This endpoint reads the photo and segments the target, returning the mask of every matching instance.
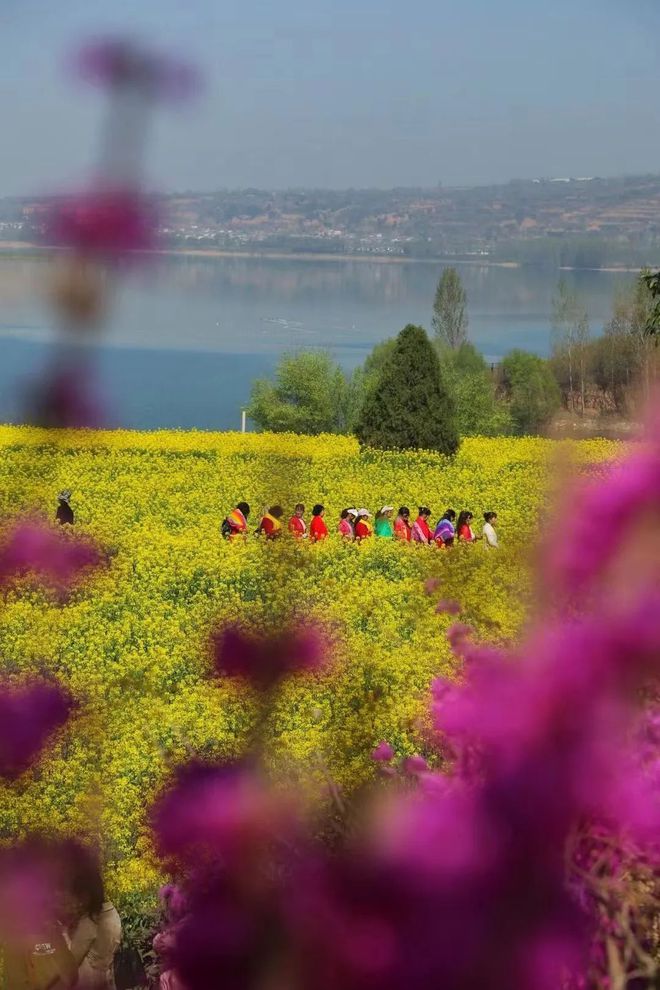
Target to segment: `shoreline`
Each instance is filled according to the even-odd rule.
[[[152,257],[189,257],[201,259],[235,259],[322,262],[348,262],[386,264],[458,265],[519,270],[527,266],[522,262],[448,257],[419,258],[387,255],[319,253],[251,250],[242,251],[214,248],[160,248],[137,253]],[[65,249],[24,242],[0,241],[0,258],[4,255],[38,253],[46,256]],[[632,274],[639,273],[643,267],[612,266],[596,268],[583,268],[572,266],[557,266],[556,271],[572,271]]]

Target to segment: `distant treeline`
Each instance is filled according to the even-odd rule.
[[[355,433],[386,446],[389,433],[394,447],[401,446],[395,435],[404,436],[403,444],[415,446],[414,437],[424,438],[424,444],[451,453],[453,443],[446,438],[474,435],[538,434],[546,430],[562,407],[578,417],[590,414],[628,418],[637,416],[639,403],[647,399],[660,376],[660,350],[652,326],[657,303],[643,274],[615,296],[611,317],[599,335],[592,338],[588,314],[579,297],[560,280],[554,302],[552,355],[548,360],[522,350],[511,351],[497,366],[489,365],[468,339],[467,298],[458,273],[452,267],[444,271],[435,294],[432,339],[420,327],[408,327],[397,337],[378,343],[361,367],[348,376],[327,351],[300,351],[283,355],[274,378],[254,381],[248,414],[260,429],[278,432],[321,433]],[[436,423],[429,436],[429,420]]]

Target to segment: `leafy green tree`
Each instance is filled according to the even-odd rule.
[[[437,352],[421,327],[408,325],[399,334],[391,351],[384,361],[378,383],[366,395],[356,426],[356,434],[362,444],[383,449],[431,449],[450,455],[455,453],[459,445],[453,402],[444,382]]]
[[[455,268],[449,267],[444,269],[436,289],[433,310],[432,325],[434,329],[436,342],[445,344],[453,349],[459,348],[467,339],[468,322],[466,310],[467,300],[466,293],[459,275]]]
[[[561,394],[548,362],[537,356],[521,350],[514,350],[505,357],[501,367],[503,387],[507,398],[512,419],[517,432],[523,434],[537,434],[548,424],[561,405]]]
[[[440,359],[447,387],[452,395],[456,411],[456,423],[460,436],[493,436],[511,434],[514,430],[508,404],[498,397],[494,377],[483,356],[472,343],[466,342],[454,351],[445,345],[440,347]]]
[[[283,355],[277,368],[274,381],[261,379],[253,382],[250,402],[247,412],[260,429],[276,432],[292,432],[312,434],[342,432],[346,431],[350,398],[348,382],[340,366],[326,352],[300,352]]]

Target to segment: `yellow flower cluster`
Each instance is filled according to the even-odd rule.
[[[5,672],[20,675],[49,670],[80,699],[77,714],[39,764],[13,785],[0,786],[0,831],[7,837],[35,828],[81,831],[101,836],[114,896],[126,904],[153,893],[158,878],[151,857],[145,810],[173,767],[193,754],[228,758],[244,750],[255,724],[257,703],[248,686],[214,677],[206,646],[209,632],[218,621],[240,620],[257,631],[290,617],[327,625],[334,637],[334,665],[330,674],[293,679],[282,687],[266,731],[266,755],[273,772],[323,786],[327,772],[345,790],[360,784],[373,772],[369,752],[384,737],[401,756],[424,749],[427,686],[435,675],[452,672],[455,663],[443,634],[453,619],[435,613],[435,599],[424,594],[424,579],[435,574],[442,582],[438,595],[462,602],[463,618],[488,640],[514,640],[525,617],[531,592],[526,547],[532,544],[547,489],[548,466],[593,472],[619,452],[617,445],[599,441],[562,445],[537,439],[468,439],[452,462],[430,453],[361,452],[353,438],[165,432],[90,432],[51,434],[32,428],[0,427],[0,515],[5,519],[28,510],[53,515],[58,490],[72,488],[77,529],[92,535],[111,551],[111,563],[62,607],[37,588],[10,589],[0,607],[0,660]],[[437,517],[447,508],[498,511],[501,551],[486,553],[480,545],[440,551],[374,539],[360,545],[343,543],[333,532],[340,510],[349,504],[377,509],[383,504],[430,505]],[[286,538],[275,544],[254,538],[229,544],[220,538],[221,519],[242,498],[254,507],[250,526],[268,503],[323,502],[332,537],[316,546]]]

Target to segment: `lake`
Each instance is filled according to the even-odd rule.
[[[396,334],[407,322],[430,327],[432,301],[443,263],[235,258],[160,256],[128,275],[121,286],[98,351],[99,372],[119,422],[129,428],[237,429],[253,378],[270,374],[282,351],[325,347],[349,371],[362,362],[375,343]],[[546,355],[550,345],[552,302],[559,274],[554,270],[461,265],[459,269],[468,295],[469,337],[490,361],[496,361],[516,346]],[[53,338],[52,315],[44,302],[51,262],[41,257],[0,257],[0,422],[20,422],[21,384],[36,374],[47,358]],[[613,295],[635,277],[624,272],[563,272],[565,280],[579,292],[589,312],[593,333],[599,333],[609,316]]]

